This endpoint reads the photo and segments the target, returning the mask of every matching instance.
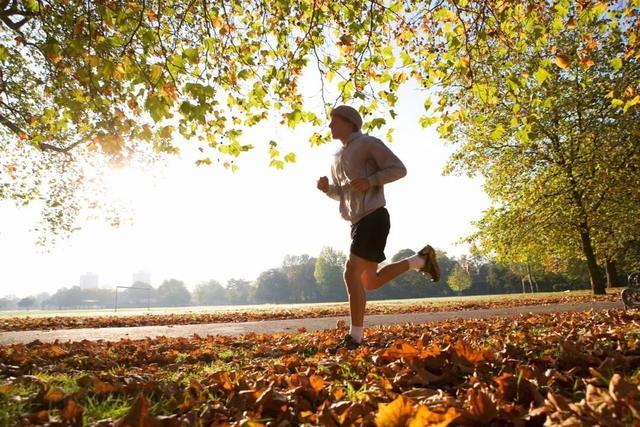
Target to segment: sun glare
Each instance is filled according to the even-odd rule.
[[[129,203],[138,202],[144,199],[150,190],[152,183],[150,177],[143,171],[131,165],[126,165],[121,167],[109,167],[108,171],[105,173],[103,181],[105,186],[107,198]]]

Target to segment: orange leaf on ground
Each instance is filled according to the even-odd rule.
[[[65,419],[65,424],[74,427],[79,427],[83,426],[83,408],[79,405],[73,400],[69,398],[61,414],[64,421]]]
[[[144,395],[140,394],[136,399],[126,415],[115,422],[114,427],[145,427],[149,426],[148,419],[149,405],[149,401]]]
[[[396,427],[405,426],[410,418],[413,416],[414,409],[410,401],[403,396],[400,396],[392,402],[388,404],[379,403],[378,413],[375,419],[376,426],[381,427]]]
[[[324,389],[325,385],[324,381],[321,376],[316,375],[312,375],[309,379],[312,389],[317,393],[318,393]]]
[[[491,421],[496,418],[498,414],[496,404],[484,390],[477,390],[472,388],[467,391],[467,399],[466,404],[469,411],[478,422],[483,425],[487,425]]]
[[[415,416],[410,421],[408,425],[410,427],[421,427],[425,426],[438,427],[446,427],[460,416],[459,412],[454,407],[449,407],[445,413],[434,412],[424,405],[420,405]]]
[[[454,349],[457,355],[472,364],[476,364],[482,361],[492,360],[493,358],[491,353],[487,351],[474,349],[463,341],[459,339],[454,346]]]
[[[51,387],[46,390],[43,397],[43,400],[48,403],[55,403],[59,402],[63,400],[66,394],[65,393],[61,388],[57,387]]]

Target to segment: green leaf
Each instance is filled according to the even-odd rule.
[[[432,101],[430,97],[427,97],[424,102],[424,107],[425,111],[429,111],[432,105]]]
[[[534,71],[534,76],[536,79],[539,86],[541,86],[544,82],[550,75],[547,71],[547,70],[541,67],[535,72]]]
[[[272,159],[269,165],[269,166],[280,170],[284,169],[284,162],[280,160]]]
[[[309,142],[312,147],[315,146],[319,146],[329,141],[329,139],[328,135],[322,136],[320,133],[316,132],[315,133],[314,132],[309,140]]]
[[[169,114],[169,109],[165,102],[159,97],[154,95],[149,95],[146,101],[145,106],[147,110],[153,119],[153,120],[157,122],[161,120]]]
[[[439,117],[435,116],[424,116],[419,119],[419,121],[420,125],[424,128],[426,128],[436,123],[440,120]]]
[[[151,79],[155,81],[159,80],[162,75],[163,71],[163,69],[161,65],[157,64],[153,64],[150,69],[150,73]]]
[[[413,62],[413,60],[411,56],[405,51],[401,51],[400,56],[401,56],[402,64],[403,66],[407,66],[412,64]]]
[[[183,54],[190,62],[194,64],[198,62],[198,50],[195,48],[187,48],[183,50]]]
[[[452,135],[453,131],[453,123],[449,122],[450,123],[445,123],[441,124],[438,128],[438,131],[441,137],[446,138],[450,137]]]
[[[623,64],[622,59],[618,57],[614,57],[610,62],[611,66],[616,70],[620,70],[622,68]]]
[[[368,128],[371,129],[377,129],[381,128],[385,123],[386,125],[386,120],[383,118],[375,118],[368,123]]]
[[[640,104],[640,95],[637,95],[632,99],[626,102],[623,108],[623,112],[626,113],[630,107]]]
[[[498,140],[504,135],[505,131],[504,127],[500,124],[498,125],[497,125],[491,134],[491,138],[494,140]]]

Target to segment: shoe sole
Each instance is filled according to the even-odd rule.
[[[419,252],[419,255],[425,256],[425,265],[420,271],[427,273],[432,277],[432,282],[438,282],[440,275],[440,271],[436,256],[435,250],[429,245],[428,245]]]
[[[434,282],[438,282],[440,278],[440,271],[439,266],[437,262],[437,259],[435,250],[430,246],[429,245],[430,253],[430,258],[432,267],[435,274],[436,275],[432,277]]]

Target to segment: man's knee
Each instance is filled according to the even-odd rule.
[[[363,286],[365,290],[369,291],[374,290],[378,288],[377,283],[377,276],[375,272],[371,272],[367,270],[365,270],[362,274],[361,281]]]
[[[346,287],[349,294],[353,291],[358,287],[362,286],[360,282],[359,274],[358,270],[358,266],[356,262],[350,259],[348,259],[345,265],[343,276]]]

